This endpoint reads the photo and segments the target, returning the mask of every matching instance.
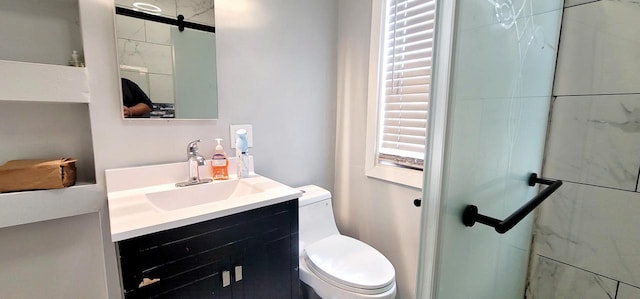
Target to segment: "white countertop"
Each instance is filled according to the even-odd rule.
[[[260,189],[260,192],[234,197],[230,199],[210,202],[173,210],[162,210],[149,201],[147,194],[171,190],[184,190],[188,193],[188,187],[175,187],[175,182],[166,183],[166,178],[161,178],[162,174],[172,169],[186,169],[186,163],[174,163],[159,165],[106,170],[110,224],[112,241],[116,242],[139,236],[209,220],[279,203],[298,198],[302,195],[300,191],[265,177],[254,174],[250,177],[239,179]],[[136,178],[145,178],[140,183],[139,188],[131,188]],[[214,181],[206,184],[220,184],[228,181]],[[238,180],[233,173],[230,180]],[[127,182],[125,186],[119,182]],[[154,182],[164,182],[158,184]]]

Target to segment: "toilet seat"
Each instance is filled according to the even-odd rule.
[[[304,253],[304,259],[310,271],[331,285],[356,293],[370,295],[380,294],[390,290],[395,286],[395,271],[391,263],[382,254],[372,247],[358,240],[342,235],[333,235],[306,246]]]

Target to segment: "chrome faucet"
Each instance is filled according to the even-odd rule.
[[[196,140],[189,143],[187,147],[187,152],[189,171],[189,177],[186,182],[182,182],[176,183],[176,187],[181,187],[211,182],[213,180],[208,178],[202,179],[199,176],[199,166],[204,166],[206,161],[204,157],[198,153],[198,149],[197,144],[201,140]]]

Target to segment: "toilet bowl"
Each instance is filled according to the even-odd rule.
[[[396,294],[395,271],[393,266],[384,255],[369,245],[356,239],[341,235],[337,228],[333,214],[330,192],[317,186],[309,185],[297,188],[305,193],[299,200],[299,274],[304,296],[310,298],[337,299],[394,299]]]

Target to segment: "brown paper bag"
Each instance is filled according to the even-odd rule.
[[[15,160],[9,161],[0,167],[0,192],[5,192],[42,189],[53,189],[62,188],[74,185],[76,181],[76,169],[75,164],[76,160],[72,158],[64,158],[55,160]]]

